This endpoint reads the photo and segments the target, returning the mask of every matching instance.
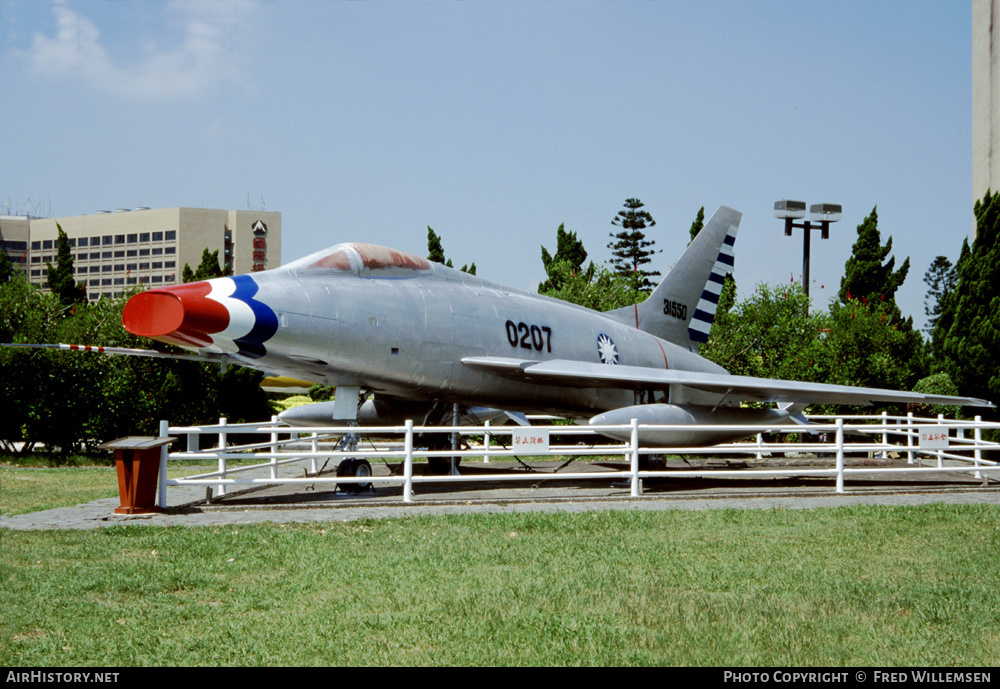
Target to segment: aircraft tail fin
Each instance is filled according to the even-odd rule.
[[[726,274],[732,272],[734,263],[734,244],[742,213],[723,205],[716,212],[655,289],[647,300],[637,305],[611,311],[606,314],[623,322],[634,323],[637,328],[680,345],[694,347],[707,341]]]

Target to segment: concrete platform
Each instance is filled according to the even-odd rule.
[[[795,457],[764,460],[732,461],[716,458],[667,461],[667,471],[706,470],[710,475],[700,478],[674,477],[645,479],[641,497],[630,498],[630,485],[621,478],[601,475],[627,468],[622,462],[577,462],[556,472],[557,462],[527,462],[532,470],[513,462],[465,463],[459,468],[463,478],[456,483],[415,484],[414,503],[403,504],[401,486],[375,483],[372,491],[351,495],[321,482],[254,488],[207,500],[205,487],[169,487],[168,508],[165,513],[146,515],[114,515],[118,498],[99,500],[77,506],[15,516],[0,516],[0,529],[88,529],[120,524],[177,525],[198,526],[242,523],[340,521],[422,515],[496,512],[700,509],[806,509],[858,504],[922,504],[938,502],[1000,504],[1000,474],[985,480],[962,474],[928,471],[918,474],[892,475],[880,470],[906,465],[905,461],[861,458],[848,461],[849,466],[868,468],[874,472],[845,480],[845,493],[836,494],[834,477],[794,477],[781,474],[769,477],[711,475],[730,470],[800,468],[831,469],[834,460],[820,457]],[[491,483],[477,483],[470,479],[486,474],[505,473],[510,479]],[[302,468],[283,468],[278,476],[303,477]],[[567,472],[595,474],[593,479],[579,480],[561,477]],[[390,468],[381,463],[373,467],[376,476],[390,476]],[[416,466],[423,473],[427,465]]]

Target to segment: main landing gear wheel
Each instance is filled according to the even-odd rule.
[[[351,458],[347,458],[340,463],[337,468],[337,476],[342,477],[355,477],[360,478],[372,476],[372,469],[370,464],[366,459]],[[371,490],[372,486],[370,482],[366,483],[362,482],[352,482],[350,483],[338,484],[337,488],[349,494],[355,494]]]

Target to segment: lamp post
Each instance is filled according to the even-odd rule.
[[[813,204],[810,208],[810,220],[800,223],[794,222],[805,217],[806,213],[806,202],[789,200],[781,200],[774,203],[774,217],[785,220],[785,236],[792,236],[792,228],[800,228],[804,230],[802,279],[805,293],[808,298],[809,292],[809,280],[810,244],[811,230],[820,229],[822,239],[828,239],[830,223],[839,221],[842,216],[842,206],[837,204]]]

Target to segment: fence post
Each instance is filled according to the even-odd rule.
[[[639,497],[641,493],[641,488],[638,475],[639,455],[638,420],[636,417],[631,420],[631,454],[630,459],[631,485],[631,497]]]
[[[915,463],[914,458],[913,445],[914,415],[912,411],[907,413],[907,427],[906,431],[907,443],[907,463],[911,465]]]
[[[883,411],[881,414],[882,422],[882,443],[884,447],[888,447],[888,426],[887,411]],[[888,449],[883,449],[881,455],[881,459],[887,459],[889,454]]]
[[[162,509],[167,508],[166,493],[167,467],[168,445],[163,445],[160,450],[160,454],[158,486],[158,506]],[[169,436],[169,424],[167,420],[161,420],[159,424],[159,438],[165,438]]]
[[[836,420],[836,444],[837,448],[836,461],[836,469],[837,473],[836,484],[836,493],[844,493],[844,432],[843,427],[844,423],[841,417]]]
[[[943,451],[939,450],[936,452],[937,458],[937,468],[943,468]],[[937,418],[939,423],[943,425],[944,421],[944,414],[940,413]],[[949,449],[951,449],[950,436],[949,432]]]
[[[485,429],[484,434],[484,448],[483,459],[484,463],[490,463],[489,453],[491,444],[490,425],[490,420],[485,420],[484,425]]]
[[[974,456],[975,464],[977,468],[981,466],[982,452],[981,448],[982,434],[982,427],[981,429],[982,418],[979,414],[975,418],[976,425],[974,432],[975,445]],[[977,479],[982,479],[982,471],[976,471],[973,476]]]
[[[318,470],[316,453],[318,453],[318,433],[314,431],[311,435],[311,439],[310,450],[312,455],[310,458],[310,474],[316,475]]]
[[[404,480],[403,503],[413,503],[412,490],[413,464],[413,421],[409,419],[405,423],[405,427],[404,450],[405,454],[404,465]]]
[[[270,451],[271,455],[270,462],[270,479],[277,479],[277,463],[278,441],[278,434],[276,430],[270,434]],[[276,428],[278,423],[278,417],[275,415],[271,417],[271,424],[272,428]]]
[[[224,456],[228,445],[227,434],[226,428],[228,421],[226,417],[220,417],[219,422],[220,431],[218,435],[218,452],[217,461],[220,478],[226,479],[227,461]],[[226,485],[220,482],[216,487],[216,497],[221,496],[226,494]]]

